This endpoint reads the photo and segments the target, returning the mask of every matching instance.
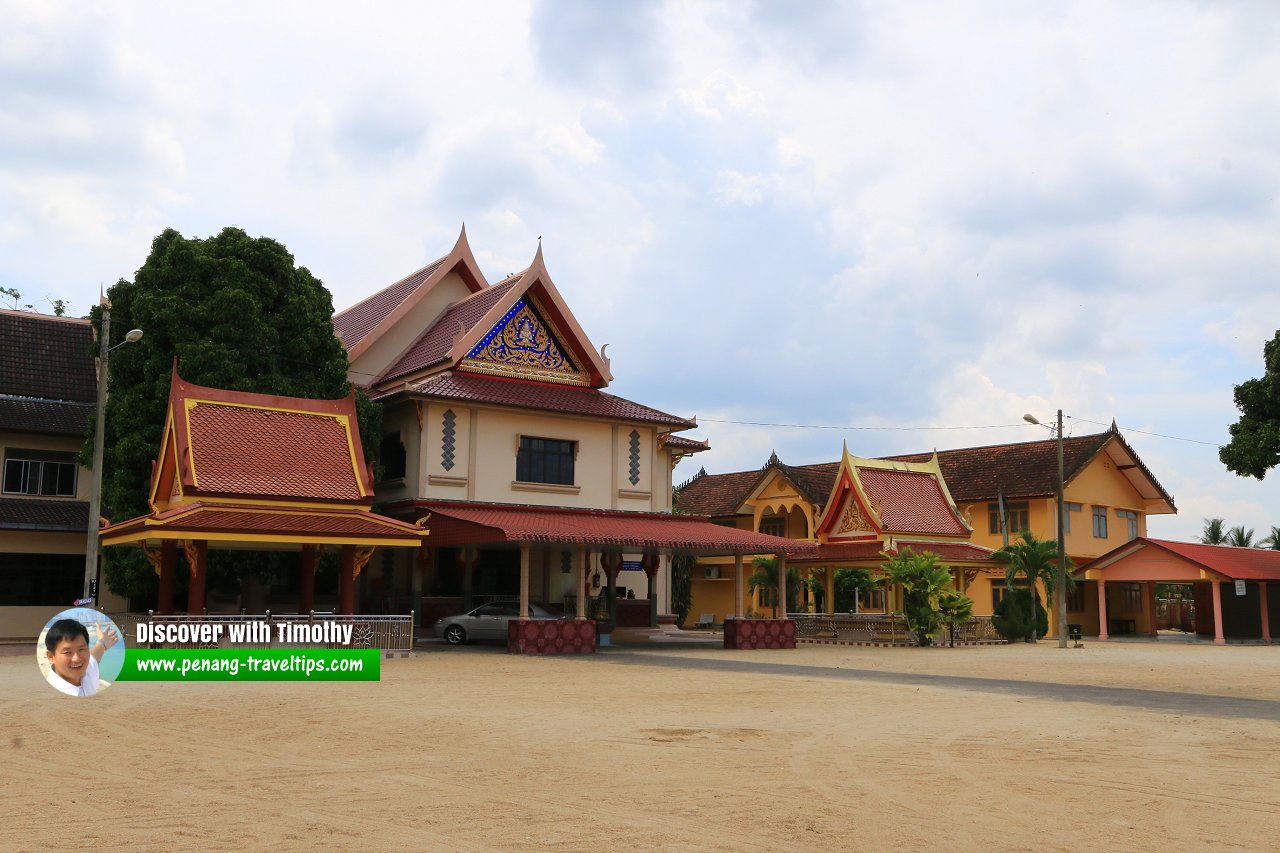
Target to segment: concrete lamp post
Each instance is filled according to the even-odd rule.
[[[1058,477],[1056,494],[1057,518],[1058,564],[1055,574],[1055,598],[1058,603],[1057,610],[1057,631],[1059,648],[1067,648],[1066,574],[1064,480],[1063,431],[1063,412],[1058,408],[1056,432]],[[1024,414],[1023,419],[1028,423],[1045,426],[1054,431],[1053,427],[1043,424],[1031,414]]]
[[[86,548],[84,598],[94,598],[92,603],[97,605],[97,596],[94,588],[99,560],[99,524],[102,481],[105,405],[109,372],[108,367],[110,353],[127,344],[135,343],[143,337],[143,330],[131,329],[122,342],[112,347],[108,346],[110,338],[110,310],[104,308],[101,326],[100,347],[97,382],[97,397],[92,468],[92,489],[90,500]]]

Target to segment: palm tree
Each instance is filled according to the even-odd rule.
[[[1260,546],[1274,550],[1280,550],[1280,526],[1271,526],[1270,534],[1260,542]]]
[[[1226,544],[1226,539],[1225,520],[1221,518],[1206,518],[1204,521],[1204,527],[1200,541],[1202,544],[1219,545]]]
[[[1242,525],[1231,528],[1226,538],[1225,544],[1234,547],[1248,548],[1253,546],[1254,529],[1247,529]]]
[[[748,579],[748,590],[753,591],[760,588],[774,591],[775,600],[778,581],[778,564],[775,558],[756,557],[753,561],[754,570]],[[782,618],[786,616],[786,612],[795,612],[797,605],[799,586],[799,578],[798,571],[790,567],[787,571],[787,595],[786,610],[780,614],[776,600],[773,607],[775,618]]]
[[[1052,606],[1055,568],[1058,554],[1058,544],[1056,540],[1039,540],[1030,531],[1024,530],[1020,535],[1020,541],[1012,543],[991,555],[993,559],[1006,564],[1006,586],[1011,589],[1019,574],[1027,578],[1030,594],[1029,598],[1032,629],[1030,642],[1036,642],[1036,607],[1038,600],[1036,582],[1042,580],[1045,585],[1047,603]],[[1066,579],[1068,588],[1074,586],[1074,580],[1068,572]]]

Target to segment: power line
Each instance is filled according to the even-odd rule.
[[[1024,426],[1020,423],[1010,424],[983,425],[969,426],[852,426],[778,423],[741,421],[725,419],[699,418],[699,422],[771,427],[805,429],[863,431],[918,431],[941,430],[998,429]]]
[[[1148,431],[1134,428],[1124,427],[1117,425],[1117,428],[1123,431],[1135,433],[1168,439],[1209,446],[1219,447],[1221,443],[1175,436]],[[1080,420],[1081,422],[1103,426],[1110,426],[1110,424],[1082,418],[1074,418],[1074,420]]]

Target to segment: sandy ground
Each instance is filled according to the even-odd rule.
[[[0,849],[77,849],[654,850],[983,850],[1090,851],[1271,850],[1280,838],[1280,648],[1112,643],[1065,651],[1043,644],[949,650],[810,647],[794,651],[726,652],[713,649],[611,650],[590,658],[520,658],[494,648],[430,649],[407,660],[385,661],[379,683],[121,683],[93,699],[63,698],[42,682],[29,655],[0,658]]]

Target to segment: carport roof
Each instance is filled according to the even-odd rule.
[[[641,551],[662,549],[701,554],[780,554],[801,559],[818,555],[814,543],[765,535],[712,523],[701,517],[656,513],[529,506],[525,505],[416,501],[414,507],[429,514],[424,525],[430,530],[428,544],[445,547],[505,543],[538,543],[593,546],[603,548]]]
[[[1232,580],[1280,580],[1280,551],[1267,549],[1224,546],[1161,540],[1140,537],[1080,567],[1078,571],[1093,570],[1103,570],[1146,548],[1153,548],[1170,553],[1201,568],[1218,574]]]

